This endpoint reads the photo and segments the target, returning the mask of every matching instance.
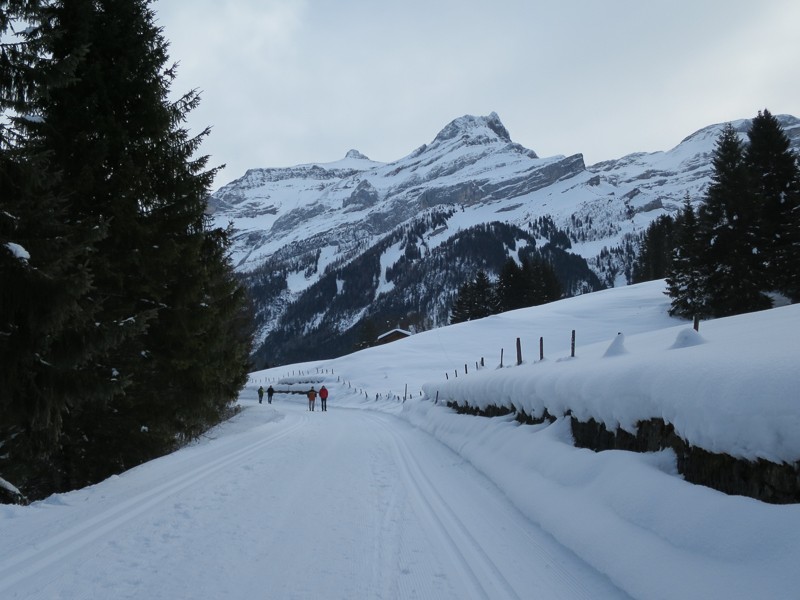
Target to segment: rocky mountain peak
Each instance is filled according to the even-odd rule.
[[[443,142],[458,138],[486,138],[487,141],[502,141],[508,143],[512,142],[510,136],[507,130],[496,113],[492,112],[489,116],[478,116],[466,115],[453,120],[440,131],[433,142]]]
[[[370,160],[367,156],[355,149],[350,149],[346,154],[345,158],[351,159]]]

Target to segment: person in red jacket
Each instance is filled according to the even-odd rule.
[[[321,400],[321,411],[327,411],[327,404],[328,392],[327,388],[323,385],[319,391],[319,396]]]

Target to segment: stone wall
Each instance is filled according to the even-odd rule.
[[[688,482],[706,486],[728,494],[745,496],[776,504],[800,503],[800,462],[789,464],[778,464],[761,459],[754,461],[740,459],[724,454],[715,454],[691,445],[677,435],[672,425],[660,419],[652,419],[638,422],[635,435],[620,429],[609,431],[604,424],[591,419],[585,423],[571,417],[571,428],[576,447],[587,448],[598,452],[606,450],[624,450],[636,452],[652,452],[670,448],[676,453],[678,470]],[[485,411],[451,402],[447,405],[460,413],[491,417],[510,414],[515,411],[506,407],[489,406]],[[546,412],[541,418],[535,418],[523,412],[516,412],[516,419],[523,424],[535,424],[556,419]]]

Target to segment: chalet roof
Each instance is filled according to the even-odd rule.
[[[394,334],[395,335],[410,336],[413,334],[406,330],[396,328],[382,334],[376,339],[379,340]]]

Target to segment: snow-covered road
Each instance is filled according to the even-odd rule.
[[[55,598],[242,599],[492,598],[602,599],[627,597],[597,572],[523,516],[493,484],[449,448],[392,414],[332,406],[328,412],[308,412],[304,400],[279,395],[272,406],[242,398],[243,412],[198,444],[86,489],[54,496],[30,507],[1,506],[3,529],[0,539],[0,598]]]

